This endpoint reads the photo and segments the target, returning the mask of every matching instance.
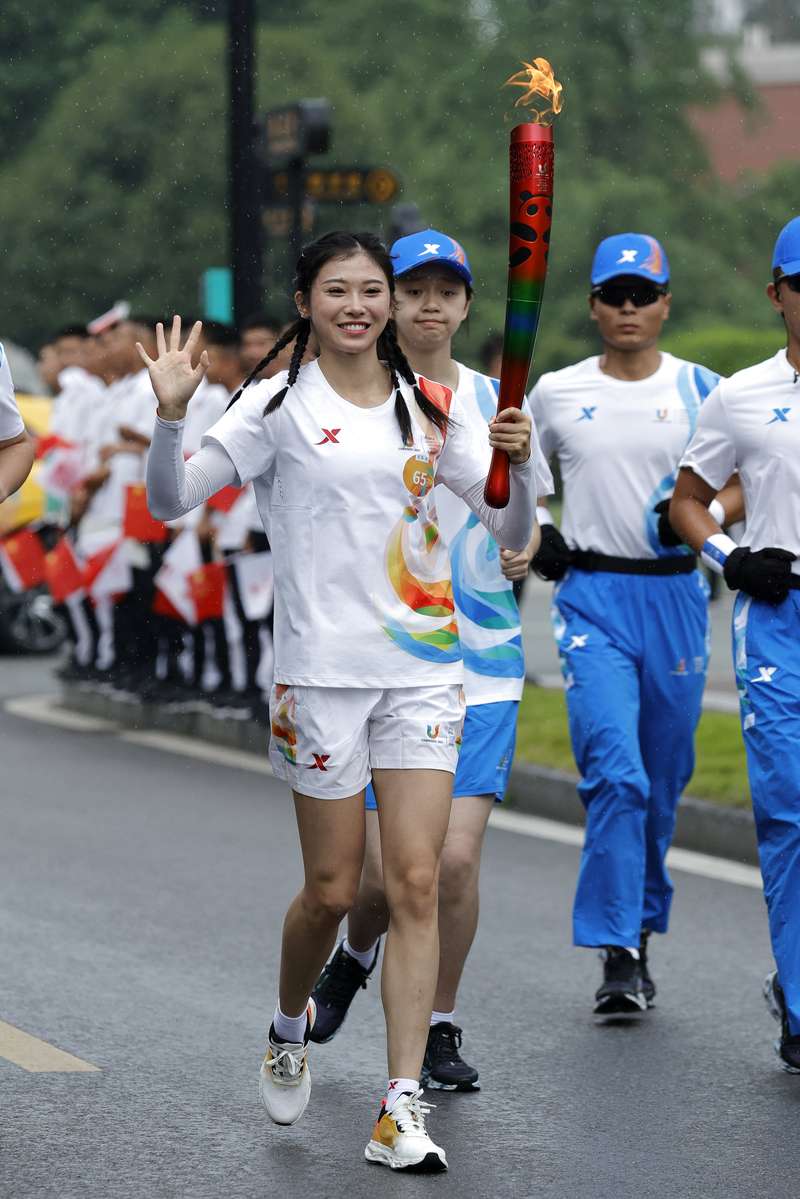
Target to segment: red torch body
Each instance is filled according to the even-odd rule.
[[[552,211],[554,153],[552,128],[535,123],[527,123],[512,128],[510,140],[510,198],[508,286],[498,410],[522,406],[533,356],[547,269]],[[504,451],[494,450],[484,492],[487,505],[496,508],[506,507],[509,499],[509,459]]]

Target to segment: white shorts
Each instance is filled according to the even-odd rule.
[[[270,759],[276,776],[286,781],[297,792],[319,798],[339,799],[360,793],[368,784],[373,769],[435,769],[456,773],[465,707],[460,684],[387,689],[311,687],[275,684],[270,695]]]

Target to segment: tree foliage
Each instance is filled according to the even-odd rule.
[[[628,229],[649,231],[664,241],[672,264],[675,337],[702,324],[774,328],[763,294],[772,239],[793,210],[800,170],[792,165],[732,190],[713,179],[686,115],[687,104],[714,98],[715,86],[702,72],[695,0],[587,3],[583,0],[413,0],[352,0],[345,6],[317,0],[259,0],[258,111],[310,96],[327,96],[334,105],[334,142],[327,163],[388,165],[402,177],[405,199],[418,202],[425,220],[461,238],[477,275],[477,299],[462,356],[473,357],[485,331],[502,326],[506,273],[507,139],[514,94],[500,86],[524,58],[548,55],[564,84],[565,106],[557,127],[556,195],[551,260],[538,354],[540,368],[560,365],[589,350],[593,340],[586,314],[587,269],[598,237]],[[0,70],[12,108],[0,121],[7,149],[0,172],[0,222],[6,234],[0,331],[33,344],[60,322],[91,316],[124,295],[139,309],[157,313],[196,310],[201,270],[227,261],[226,73],[224,4],[219,0],[139,0],[74,0],[69,11],[9,1],[15,31],[9,65]],[[325,206],[316,215],[317,232],[339,226],[386,228],[386,209]],[[278,245],[267,256],[266,286],[272,300],[286,291],[285,250]]]

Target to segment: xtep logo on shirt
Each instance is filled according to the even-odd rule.
[[[312,753],[313,760],[315,761],[306,768],[311,769],[318,769],[324,772],[328,770],[326,764],[330,757],[330,755],[324,754]]]
[[[338,435],[341,431],[341,428],[331,429],[327,429],[323,427],[321,431],[326,435],[323,438],[315,444],[320,445],[328,443],[339,444],[338,439]]]
[[[755,683],[765,683],[769,684],[773,682],[774,676],[778,668],[775,666],[758,666],[759,676],[751,679],[750,682]]]
[[[593,406],[589,407],[581,407],[581,415],[577,418],[576,423],[583,421],[592,421],[597,408],[597,406]]]
[[[567,650],[580,649],[585,648],[588,641],[588,634],[573,634],[570,644],[567,646]]]
[[[789,415],[792,410],[791,406],[783,408],[773,408],[773,417],[766,422],[767,424],[780,423],[787,423],[789,419]]]

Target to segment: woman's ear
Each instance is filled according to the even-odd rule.
[[[294,300],[298,314],[302,318],[307,319],[309,316],[309,312],[306,297],[303,292],[297,290],[294,295]]]

